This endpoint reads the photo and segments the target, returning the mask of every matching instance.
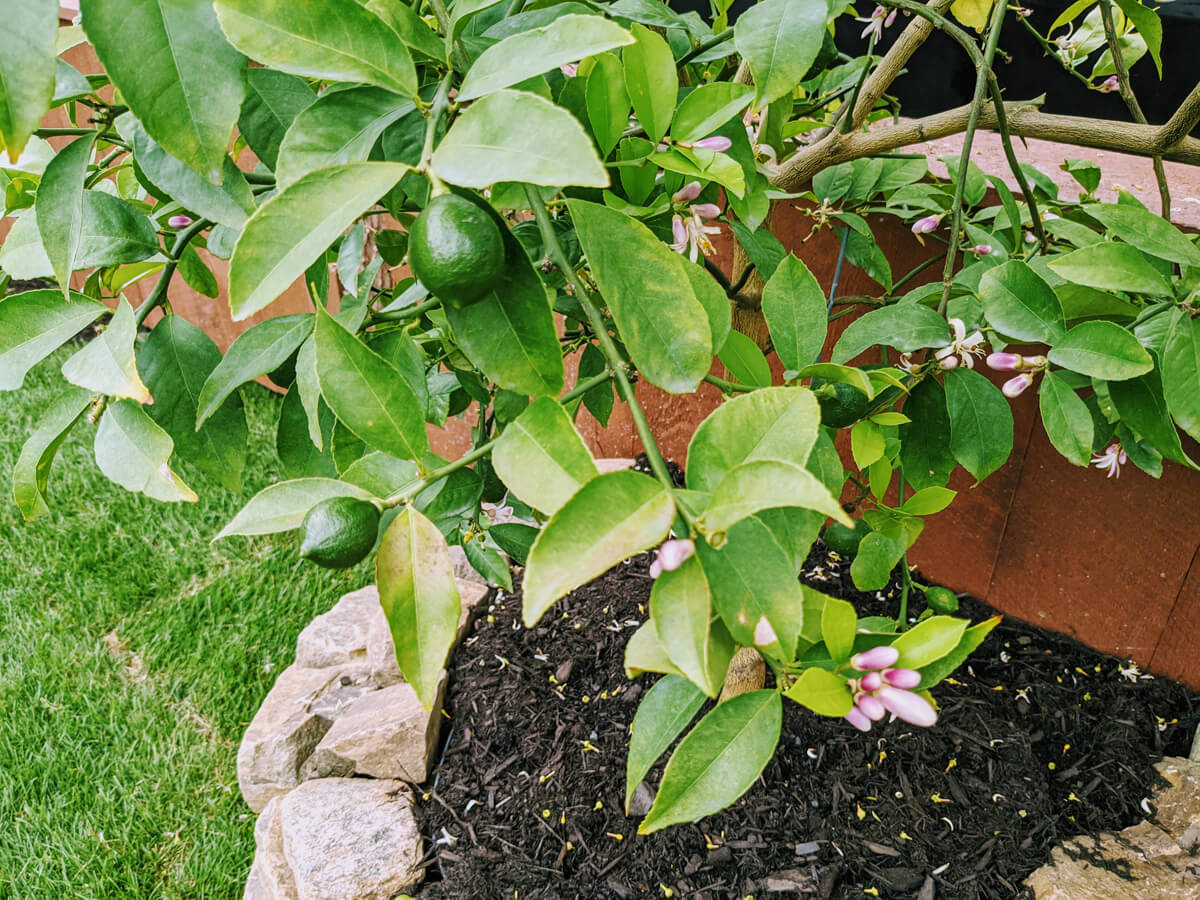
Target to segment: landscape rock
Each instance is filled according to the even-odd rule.
[[[399,683],[360,697],[339,717],[317,746],[304,768],[303,774],[309,778],[358,775],[420,783],[426,780],[440,729],[441,696],[446,682],[443,677],[438,697],[430,711],[425,710],[412,687],[406,683]]]
[[[1151,819],[1118,832],[1074,838],[1053,850],[1051,862],[1034,872],[1026,882],[1038,900],[1153,900],[1170,897],[1174,900],[1200,900],[1200,856],[1195,855],[1200,828],[1200,765],[1181,758],[1166,758],[1155,766],[1167,784],[1151,801],[1156,814]]]
[[[402,782],[387,780],[330,778],[307,781],[283,797],[278,808],[284,856],[295,881],[297,900],[391,900],[397,894],[411,890],[423,878],[421,839],[412,810],[412,794]]]
[[[321,668],[365,661],[367,652],[367,633],[372,620],[383,617],[376,586],[372,585],[345,595],[327,612],[314,618],[298,637],[295,665],[308,668]]]
[[[243,900],[295,900],[297,894],[295,882],[284,855],[282,829],[279,814],[281,798],[276,796],[266,806],[256,822],[254,831],[256,849],[253,863]]]
[[[452,562],[454,566],[454,576],[461,581],[467,581],[487,587],[487,582],[470,564],[461,545],[451,545],[449,549]]]
[[[607,474],[611,472],[627,470],[633,468],[636,462],[633,458],[597,458],[593,460],[600,474]]]

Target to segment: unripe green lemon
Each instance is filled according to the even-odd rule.
[[[834,428],[846,427],[861,419],[871,408],[872,402],[864,393],[851,385],[843,382],[828,382],[815,391],[820,408],[822,424]]]
[[[927,606],[936,613],[952,613],[957,611],[959,607],[958,597],[952,590],[939,586],[933,586],[925,589],[924,594]]]
[[[464,197],[448,193],[433,198],[412,225],[409,240],[409,262],[413,273],[427,289],[444,302],[456,307],[466,306],[481,299],[495,286],[505,267],[505,249],[500,229],[488,213]]]
[[[377,537],[381,514],[373,503],[352,497],[334,497],[320,502],[307,513],[301,528],[302,541],[300,551],[300,556],[326,568],[347,568],[361,561],[374,547]]]
[[[824,531],[823,538],[828,548],[844,558],[852,558],[857,554],[862,538],[871,530],[862,520],[855,520],[855,528],[849,528],[838,522],[831,522]]]

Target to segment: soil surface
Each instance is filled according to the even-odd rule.
[[[621,669],[625,642],[645,617],[651,582],[644,554],[560,601],[533,631],[520,626],[520,594],[497,597],[452,657],[442,758],[418,808],[430,856],[421,900],[432,898],[530,900],[675,897],[702,900],[755,897],[1011,898],[1025,896],[1022,882],[1064,837],[1125,827],[1147,817],[1141,805],[1156,783],[1152,763],[1163,755],[1186,755],[1196,723],[1195,697],[1177,683],[1151,677],[1069,639],[1011,619],[1005,620],[954,678],[935,688],[942,720],[929,730],[893,721],[863,736],[843,721],[821,718],[786,700],[780,748],[755,786],[733,807],[706,819],[641,838],[623,811],[625,750],[629,724],[652,676],[629,682]],[[830,555],[818,541],[804,569],[805,582],[854,601],[863,615],[897,613],[899,589],[864,595],[852,587],[846,562]],[[959,612],[978,622],[995,611],[966,597]],[[662,761],[647,781],[657,785]],[[923,609],[919,593],[910,613]]]

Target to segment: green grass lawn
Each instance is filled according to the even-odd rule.
[[[57,898],[240,898],[253,853],[253,817],[238,793],[234,760],[240,735],[280,670],[291,663],[297,633],[340,595],[371,580],[366,567],[333,574],[297,559],[294,538],[209,540],[253,492],[280,477],[271,437],[280,400],[257,386],[245,388],[252,446],[244,495],[234,495],[184,467],[180,472],[202,497],[197,504],[168,505],[129,493],[103,478],[92,459],[93,426],[80,422],[53,467],[49,492],[52,515],[25,524],[11,498],[11,469],[37,417],[62,388],[62,352],[31,373],[22,392],[0,394],[0,798],[0,899]]]

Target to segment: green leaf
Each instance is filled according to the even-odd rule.
[[[834,717],[844,717],[853,708],[853,697],[845,678],[821,668],[806,668],[800,676],[784,693],[787,698],[804,706],[819,715]]]
[[[832,350],[831,361],[839,364],[847,362],[875,345],[891,346],[903,352],[911,352],[919,349],[942,347],[950,343],[950,334],[946,319],[933,310],[923,305],[912,303],[887,306],[869,312],[852,322],[845,330]]]
[[[825,342],[828,323],[826,298],[815,277],[803,262],[789,254],[779,265],[763,288],[762,307],[775,349],[787,369],[800,370],[818,359]]]
[[[917,689],[922,691],[934,686],[956,670],[982,643],[987,636],[1001,621],[1001,616],[994,616],[965,630],[954,649],[945,655],[923,667],[921,671],[922,679]]]
[[[743,520],[729,530],[726,540],[718,550],[704,541],[697,541],[697,553],[710,587],[714,606],[737,644],[755,647],[779,661],[786,662],[792,659],[804,623],[803,592],[788,554],[762,520],[752,517]]]
[[[739,115],[750,102],[755,93],[752,86],[728,82],[714,82],[699,86],[688,94],[676,109],[671,127],[672,138],[676,141],[690,143],[710,136],[733,117]]]
[[[1116,0],[1117,5],[1133,24],[1139,34],[1144,40],[1157,69],[1158,76],[1161,80],[1163,74],[1161,54],[1162,32],[1162,24],[1157,11],[1144,6],[1137,0]]]
[[[231,491],[242,491],[242,477],[248,450],[248,434],[246,417],[241,397],[234,393],[197,430],[195,426],[201,393],[205,381],[221,361],[221,354],[216,344],[198,328],[177,315],[166,315],[155,327],[139,351],[138,362],[141,375],[154,400],[147,411],[151,418],[172,437],[176,452]]]
[[[238,337],[205,381],[198,398],[197,429],[218,410],[232,392],[243,383],[274,371],[294,353],[312,332],[313,320],[311,314],[293,314],[269,319],[253,327]]]
[[[899,668],[921,669],[948,654],[958,645],[968,625],[967,621],[946,616],[934,616],[921,622],[910,630],[905,632],[893,641],[892,646],[901,654],[895,665]]]
[[[713,611],[708,583],[698,559],[692,555],[676,570],[663,572],[654,582],[650,600],[650,612],[659,641],[673,664],[693,683],[700,687],[708,696],[715,698],[720,693],[735,646],[727,630]]]
[[[643,623],[628,640],[625,651],[624,666],[627,678],[632,679],[643,673],[652,672],[683,677],[682,673],[670,660],[658,637],[655,622],[651,619]]]
[[[1049,263],[1050,269],[1061,277],[1074,283],[1104,290],[1116,290],[1165,296],[1171,293],[1170,283],[1165,276],[1156,269],[1140,250],[1131,245],[1112,242],[1103,242],[1076,250]]]
[[[49,512],[45,495],[50,468],[59,448],[72,428],[87,411],[93,400],[90,392],[71,386],[54,401],[24,445],[12,472],[13,494],[16,503],[26,521],[33,521]]]
[[[1112,402],[1123,424],[1138,434],[1140,438],[1155,448],[1164,458],[1194,468],[1198,468],[1183,450],[1179,434],[1172,420],[1165,401],[1162,381],[1157,371],[1152,371],[1137,378],[1112,382],[1107,385]],[[1200,386],[1194,385],[1193,390]]]
[[[1024,261],[1010,260],[986,272],[981,279],[978,294],[989,323],[1001,333],[1014,340],[1052,344],[1063,337],[1066,330],[1064,314],[1060,301],[1050,286]]]
[[[220,286],[214,274],[202,260],[192,244],[187,244],[180,256],[178,262],[178,271],[188,285],[202,295],[214,299],[218,298],[220,291]]]
[[[669,761],[652,808],[638,828],[638,834],[649,834],[673,824],[695,821],[719,811],[732,803],[755,783],[773,754],[779,739],[782,715],[780,695],[772,689],[746,692],[712,709],[681,742]]]
[[[711,275],[700,266],[680,258],[695,296],[705,309],[709,320],[712,348],[718,348],[723,346],[731,330],[732,306],[724,291]]]
[[[1195,439],[1200,439],[1200,331],[1200,319],[1193,318],[1185,309],[1177,308],[1170,312],[1171,317],[1165,341],[1161,369],[1165,399],[1171,414],[1180,427]]]
[[[335,81],[368,83],[408,96],[415,96],[417,88],[416,72],[410,53],[389,25],[363,6],[339,0],[307,0],[301,5],[285,0],[217,0],[214,5],[221,27],[233,45],[248,56],[272,68],[296,75]]]
[[[549,520],[530,552],[524,581],[523,614],[526,627],[532,627],[556,600],[625,559],[658,543],[666,537],[675,516],[675,506],[670,494],[653,479],[633,471],[618,471],[599,476],[583,486]]]
[[[861,591],[881,590],[887,586],[890,580],[891,573],[907,548],[906,542],[877,531],[872,531],[863,538],[851,565],[851,574],[854,585]]]
[[[94,449],[97,465],[106,477],[130,491],[142,493],[153,499],[170,502],[195,502],[199,497],[168,467],[174,444],[171,439],[148,415],[140,404],[130,400],[119,400],[109,405],[102,418],[96,433]]]
[[[528,554],[539,532],[535,527],[520,523],[513,522],[494,525],[488,529],[488,534],[504,552],[508,554],[516,564],[524,566],[527,560]]]
[[[668,44],[662,37],[639,23],[633,23],[632,34],[637,41],[622,51],[626,85],[635,113],[647,136],[653,142],[660,141],[669,128],[675,110],[678,91],[678,78],[674,57]]]
[[[571,199],[568,204],[576,230],[600,291],[612,312],[622,338],[636,366],[648,381],[674,394],[694,391],[712,364],[711,327],[705,310],[693,291],[681,258],[660,241],[645,225],[602,205]]]
[[[775,100],[792,92],[816,60],[823,42],[828,11],[825,5],[804,0],[763,0],[744,12],[736,22],[734,39],[735,47],[748,64],[756,87],[755,109],[761,109]]]
[[[752,231],[743,223],[734,221],[730,224],[730,228],[739,243],[743,248],[759,274],[765,280],[769,280],[787,254],[786,250],[775,236],[766,227]]]
[[[465,555],[472,568],[489,583],[509,592],[513,591],[512,575],[508,565],[498,552],[494,549],[486,546],[479,540],[471,540],[464,547]]]
[[[49,107],[55,91],[56,57],[55,41],[58,28],[58,11],[54,4],[42,2],[16,4],[6,8],[4,27],[0,32],[0,146],[7,148],[9,160],[15,163]]]
[[[585,484],[599,474],[592,457],[566,411],[556,400],[546,397],[534,402],[506,427],[492,451],[492,464],[497,474],[513,493],[529,505],[547,515],[553,515]]]
[[[30,280],[53,277],[53,268],[44,250],[37,222],[36,209],[31,207],[11,216],[15,222],[0,247],[0,268],[13,279]]]
[[[623,67],[618,57],[610,52],[596,56],[594,66],[587,76],[586,93],[586,103],[589,122],[603,156],[607,157],[616,146],[628,126],[631,102],[627,92]]]
[[[955,369],[947,372],[945,379],[946,400],[951,429],[950,449],[956,459],[977,481],[981,481],[1004,464],[1010,455],[1013,444],[1013,418],[1009,403],[999,389],[984,376],[970,369]]]
[[[277,186],[282,190],[304,175],[316,169],[339,164],[364,161],[387,126],[417,109],[413,102],[385,89],[371,86],[360,86],[325,94],[298,113],[282,140],[275,169]]]
[[[850,429],[852,456],[856,465],[860,470],[865,469],[884,456],[886,446],[886,442],[881,431],[874,423],[867,421],[859,421]]]
[[[225,40],[209,0],[89,0],[82,4],[82,24],[105,69],[126,104],[156,142],[170,154],[216,184],[222,179],[223,160],[244,96],[246,59]]]
[[[1082,374],[1109,381],[1117,381],[1136,377],[1152,370],[1154,364],[1151,357],[1135,336],[1121,326],[1105,321],[1086,321],[1075,326],[1049,350],[1048,358],[1052,363]]]
[[[739,198],[743,196],[746,186],[745,173],[739,162],[728,154],[699,147],[681,149],[677,144],[674,148],[661,152],[652,152],[648,158],[648,162],[671,172],[679,173],[689,180],[714,181]]]
[[[1200,251],[1192,241],[1167,220],[1150,212],[1142,207],[1129,204],[1093,204],[1083,207],[1084,212],[1099,221],[1111,235],[1152,256],[1195,267],[1200,265]]]
[[[308,173],[271,198],[250,217],[236,245],[230,266],[229,293],[233,319],[241,321],[270,304],[316,261],[331,243],[365,211],[393,187],[410,168],[404,164],[384,162],[357,162],[333,166]]]
[[[940,486],[930,486],[917,491],[898,508],[906,514],[922,516],[935,514],[943,510],[951,504],[958,492]]]
[[[402,0],[367,0],[363,5],[378,16],[390,26],[404,44],[435,61],[443,63],[446,61],[446,50],[443,42],[410,5]]]
[[[319,312],[315,332],[317,370],[323,397],[342,423],[367,444],[399,458],[420,460],[429,447],[423,410],[415,394],[395,366],[367,347],[329,316]]]
[[[447,543],[433,523],[411,507],[405,507],[388,528],[379,544],[376,561],[376,573],[380,599],[394,642],[399,668],[427,710],[431,709],[437,697],[445,663],[456,637],[461,605],[454,575],[454,568]]]
[[[825,603],[821,621],[821,635],[832,659],[839,664],[847,661],[853,651],[854,641],[857,633],[858,621],[857,611],[852,604],[839,598],[829,597]]]
[[[272,171],[276,168],[278,155],[283,138],[298,114],[316,99],[316,95],[304,79],[271,69],[251,68],[246,71],[247,90],[238,122],[238,130],[259,159]]]
[[[740,383],[754,387],[767,387],[771,385],[772,376],[768,361],[754,340],[737,331],[731,330],[726,336],[725,342],[718,351],[718,357],[722,363]]]
[[[59,290],[48,289],[24,292],[0,300],[0,390],[9,391],[21,389],[27,372],[61,345],[108,311],[104,305],[81,294],[72,292],[68,301]]]
[[[634,790],[645,778],[657,760],[684,730],[704,703],[704,694],[683,677],[670,675],[658,680],[645,695],[632,722],[626,770],[625,809],[628,814]]]
[[[796,378],[820,378],[826,381],[843,383],[848,384],[865,394],[868,399],[873,399],[875,392],[874,386],[866,372],[859,368],[830,363],[812,363],[799,368]]]
[[[67,359],[61,369],[67,381],[95,393],[130,399],[142,404],[152,403],[152,397],[139,376],[134,356],[134,346],[137,330],[133,311],[127,300],[122,297],[116,311],[104,331]]]
[[[82,241],[84,182],[95,142],[94,135],[88,135],[77,139],[57,153],[47,165],[37,192],[38,227],[46,254],[52,265],[56,279],[65,298],[69,289],[70,274],[78,267],[77,259]]]
[[[566,14],[545,26],[509,36],[485,50],[475,61],[464,78],[457,97],[458,101],[469,101],[500,89],[507,88],[560,66],[634,42],[634,37],[614,22],[599,16]]]
[[[289,531],[299,528],[308,512],[321,501],[336,497],[350,497],[368,501],[374,498],[371,493],[353,484],[328,478],[303,478],[273,484],[256,494],[212,540],[216,540],[235,535],[258,535]]]
[[[1086,405],[1062,377],[1048,370],[1044,375],[1039,390],[1039,404],[1042,421],[1048,438],[1057,451],[1071,463],[1077,466],[1088,467],[1092,450],[1094,425]]]
[[[811,390],[795,387],[771,387],[744,394],[722,404],[695,430],[688,451],[687,483],[690,489],[713,492],[728,472],[742,463],[757,459],[776,459],[804,465],[817,439],[820,419],[819,408]]]
[[[735,467],[719,483],[698,524],[701,529],[713,535],[726,532],[739,521],[764,509],[787,507],[815,510],[852,528],[851,520],[838,501],[818,478],[802,466],[790,462],[768,459],[754,459]]]
[[[592,142],[577,119],[564,109],[537,95],[521,91],[505,90],[487,95],[474,103],[458,117],[433,154],[433,167],[437,175],[449,183],[466,187],[483,188],[501,180],[557,187],[569,185],[607,187],[610,180]]]
[[[357,459],[342,472],[342,480],[362,488],[377,497],[387,497],[400,489],[416,482],[420,477],[419,470],[415,462],[408,460],[402,460],[378,451],[373,451]],[[438,483],[445,484],[445,480]]]

